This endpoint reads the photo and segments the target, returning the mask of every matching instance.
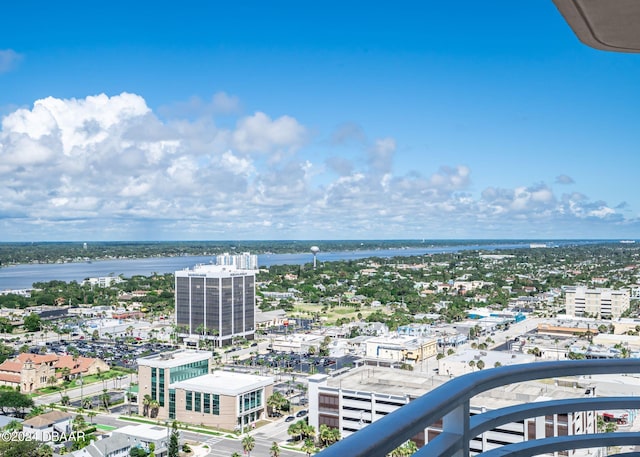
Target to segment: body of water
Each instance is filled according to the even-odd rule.
[[[212,262],[212,256],[181,256],[177,257],[161,257],[134,259],[97,260],[92,262],[53,264],[26,264],[0,268],[0,290],[28,289],[36,282],[45,282],[53,280],[74,281],[80,282],[89,277],[100,277],[112,275],[128,277],[139,275],[148,276],[154,273],[162,274],[193,267],[197,264],[207,264]],[[317,262],[353,260],[377,256],[381,257],[410,256],[470,250],[491,250],[529,248],[529,242],[513,242],[515,243],[440,246],[434,247],[353,251],[337,252],[319,252]],[[297,253],[295,254],[264,254],[258,256],[259,266],[264,267],[287,264],[300,265],[313,262],[312,253]],[[572,241],[563,244],[583,244],[587,242]]]

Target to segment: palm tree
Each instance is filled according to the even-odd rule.
[[[288,428],[287,433],[297,442],[300,438],[301,440],[302,430],[302,425],[301,421],[297,421],[299,422],[292,423]]]
[[[150,405],[150,404],[152,400],[151,396],[149,394],[145,394],[143,398],[143,416],[145,416],[149,415]]]
[[[158,401],[156,400],[151,400],[149,406],[150,413],[150,417],[156,417],[158,413],[159,407],[160,406]]]
[[[27,415],[26,418],[31,418],[42,414],[45,412],[44,407],[40,406],[34,406]]]
[[[67,395],[62,395],[60,401],[63,406],[68,406],[70,403],[70,397]]]
[[[90,421],[90,423],[93,423],[93,418],[98,414],[95,411],[91,410],[87,412],[87,416],[89,417]]]
[[[275,391],[267,400],[267,406],[271,409],[272,413],[275,412],[279,412],[284,404],[287,400],[281,392]]]
[[[248,457],[250,457],[251,453],[251,452],[255,447],[255,439],[252,435],[247,434],[243,437],[242,442],[242,447],[245,453],[247,453]]]
[[[303,445],[301,450],[307,454],[307,457],[310,457],[311,455],[315,450],[315,445],[313,440],[311,439],[306,439]]]
[[[70,368],[65,366],[60,371],[61,376],[64,380],[68,381],[69,380],[70,372],[71,371]]]
[[[82,408],[87,409],[91,409],[93,406],[93,402],[92,398],[88,397],[86,398],[84,398],[82,402]]]
[[[73,422],[73,430],[80,431],[85,429],[86,427],[86,422],[83,415],[79,414],[78,414],[74,417]]]
[[[280,457],[281,450],[277,442],[275,441],[274,441],[269,451],[270,451],[270,457]]]
[[[330,427],[325,424],[321,424],[319,428],[319,439],[322,446],[326,447],[332,445],[340,439],[340,434],[339,429],[334,427]]]
[[[298,422],[302,423],[301,424],[300,428],[301,426],[302,437],[305,439],[310,439],[314,440],[316,435],[316,431],[314,427],[306,422],[305,420],[302,420]]]
[[[17,420],[18,419],[12,419],[4,428],[4,430],[9,431],[17,431],[22,430],[22,423]]]
[[[108,412],[108,408],[110,403],[110,397],[107,391],[107,389],[104,389],[102,394],[100,396],[100,401],[107,412]]]

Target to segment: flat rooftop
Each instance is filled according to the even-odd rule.
[[[212,351],[186,350],[182,349],[174,351],[166,352],[156,355],[139,358],[137,362],[139,366],[148,366],[158,368],[171,368],[195,362],[206,360],[212,358]]]
[[[449,376],[434,375],[384,367],[361,366],[340,376],[327,379],[327,387],[358,392],[373,392],[395,398],[408,396],[412,398],[420,397],[450,380]],[[556,386],[552,380],[543,380],[539,381],[530,381],[503,386],[486,392],[471,399],[471,405],[475,407],[483,406],[492,409],[528,402],[539,401],[549,398],[558,399],[580,397],[583,393],[582,388],[565,387],[561,385]],[[587,383],[583,381],[578,384]]]
[[[193,391],[207,393],[231,396],[235,396],[270,385],[274,383],[274,377],[260,376],[242,373],[218,370],[213,373],[174,383],[170,385],[170,388],[176,388]]]
[[[150,424],[141,424],[137,425],[128,425],[117,429],[113,431],[119,433],[127,435],[146,439],[150,439],[155,441],[159,440],[166,439],[169,433],[168,427]]]

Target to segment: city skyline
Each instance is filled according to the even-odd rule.
[[[3,241],[262,239],[527,239],[638,238],[640,201],[632,185],[640,159],[636,152],[640,65],[637,55],[600,52],[580,44],[551,1],[526,4],[509,2],[438,4],[410,2],[397,9],[363,3],[308,5],[287,2],[220,5],[196,2],[115,3],[87,8],[72,1],[65,10],[44,2],[5,5],[7,21],[0,33],[0,233]]]

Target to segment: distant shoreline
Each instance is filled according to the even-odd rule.
[[[454,239],[440,240],[418,239],[403,239],[399,240],[279,240],[209,241],[121,241],[85,242],[81,241],[49,242],[0,242],[0,268],[10,266],[29,264],[64,264],[111,260],[128,260],[192,256],[213,256],[227,252],[231,253],[250,252],[257,255],[306,253],[311,246],[319,246],[321,252],[340,252],[397,249],[442,248],[454,246],[516,244],[530,245],[553,244],[597,244],[622,243],[619,239],[481,239]]]
[[[119,257],[102,260],[94,259],[90,261],[38,263],[33,262],[7,266],[0,269],[0,290],[22,289],[29,288],[35,283],[54,280],[69,281],[79,281],[91,277],[118,276],[130,277],[134,275],[149,276],[153,274],[166,274],[214,261],[216,253],[204,255],[188,255],[184,254],[139,256],[134,258]],[[333,251],[327,250],[325,245],[320,244],[320,251],[317,257],[319,262],[352,261],[378,257],[382,258],[405,257],[443,254],[467,251],[483,251],[540,250],[527,241],[519,240],[518,242],[470,243],[455,244],[451,243],[437,245],[426,243],[417,247],[395,246]],[[298,253],[258,253],[258,263],[261,268],[276,265],[301,265],[312,263],[312,252],[300,249]],[[571,240],[571,241],[554,241],[549,249],[607,244],[629,248],[630,245],[622,245],[615,241]]]

